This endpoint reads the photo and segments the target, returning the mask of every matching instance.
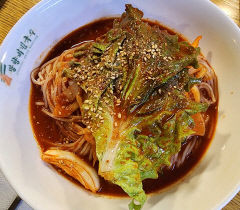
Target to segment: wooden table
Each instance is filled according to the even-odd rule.
[[[33,6],[41,0],[0,0],[0,45],[3,40],[9,31],[20,18],[25,13]],[[240,10],[239,6],[240,4],[240,0],[212,0],[212,2],[213,2],[217,5],[229,16],[240,26]],[[224,206],[224,210],[235,210],[240,209],[240,191],[229,204],[225,207]]]

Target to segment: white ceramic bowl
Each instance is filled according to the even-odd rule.
[[[218,75],[220,96],[219,107],[219,117],[216,134],[209,150],[200,165],[181,183],[163,193],[150,197],[145,205],[144,209],[192,210],[205,210],[221,208],[225,204],[240,190],[240,155],[239,126],[240,114],[238,110],[240,106],[240,29],[216,7],[208,0],[139,0],[131,1],[97,0],[67,0],[43,0],[23,16],[13,28],[4,41],[0,49],[0,59],[3,72],[13,79],[10,87],[0,81],[0,166],[11,184],[20,196],[35,209],[53,210],[68,209],[109,209],[114,210],[127,209],[128,199],[111,199],[95,196],[81,189],[59,175],[40,160],[38,148],[34,139],[29,120],[28,107],[30,87],[30,71],[39,64],[48,50],[61,38],[73,30],[99,17],[118,15],[123,12],[125,3],[130,3],[144,11],[145,17],[157,20],[181,33],[191,40],[199,35],[203,35],[200,47]]]

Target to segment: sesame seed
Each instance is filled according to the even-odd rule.
[[[118,125],[116,121],[115,124],[116,127]]]
[[[121,113],[118,113],[118,118],[121,118]]]

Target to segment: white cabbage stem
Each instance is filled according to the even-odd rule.
[[[62,150],[50,149],[43,153],[42,154],[42,159],[47,162],[51,164],[55,165],[63,170],[69,175],[73,177],[81,183],[85,188],[90,190],[94,192],[98,191],[100,187],[100,183],[99,178],[94,168],[89,165],[84,161],[74,154],[74,153]]]

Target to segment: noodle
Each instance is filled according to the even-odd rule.
[[[89,136],[89,131],[74,123],[75,128],[77,128],[77,132],[74,132],[71,123],[76,122],[81,122],[81,116],[75,116],[71,114],[79,107],[79,101],[80,96],[78,95],[78,103],[75,96],[79,93],[75,86],[74,88],[74,83],[69,82],[64,79],[60,73],[64,67],[68,65],[68,63],[73,57],[72,53],[76,50],[73,47],[72,49],[64,51],[61,55],[47,62],[39,68],[34,69],[31,74],[31,79],[34,84],[41,86],[43,97],[44,102],[36,102],[37,105],[46,105],[42,110],[45,114],[54,119],[65,123],[66,124],[57,123],[61,131],[66,137],[70,137],[76,143],[60,145],[62,146],[60,147],[69,148],[77,147],[74,149],[69,149],[75,152],[79,151],[81,148],[80,155],[84,156],[88,154],[90,160],[96,159],[96,157],[91,157],[95,154],[93,151],[93,147],[94,142],[92,140]],[[66,117],[62,117],[62,111],[56,108],[57,102],[56,100],[58,96],[62,95],[62,94],[66,96],[68,100],[74,102],[66,106],[65,110],[68,110],[68,113]],[[87,141],[79,141],[78,139],[85,135],[87,136],[86,140],[91,142],[92,143],[83,143]],[[69,83],[69,87],[66,86],[67,82]],[[59,110],[56,116],[56,110]],[[74,89],[76,90],[74,94]]]
[[[198,102],[206,102],[209,104],[213,104],[217,101],[215,96],[217,93],[216,75],[203,56],[199,56],[198,59],[199,64],[199,68],[197,68],[189,67],[188,72],[189,74],[197,77],[198,78],[202,78],[203,82],[197,85],[195,85],[191,88],[191,92],[195,101]],[[171,164],[170,168],[172,169],[176,167],[179,168],[185,162],[189,155],[190,154],[200,145],[196,137],[196,136],[190,138],[191,140],[192,141],[186,140],[185,145],[188,145],[178,153],[174,155],[171,159]],[[207,115],[204,119],[205,127],[209,120],[209,116]],[[207,95],[203,95],[205,94],[203,92],[207,93]]]

